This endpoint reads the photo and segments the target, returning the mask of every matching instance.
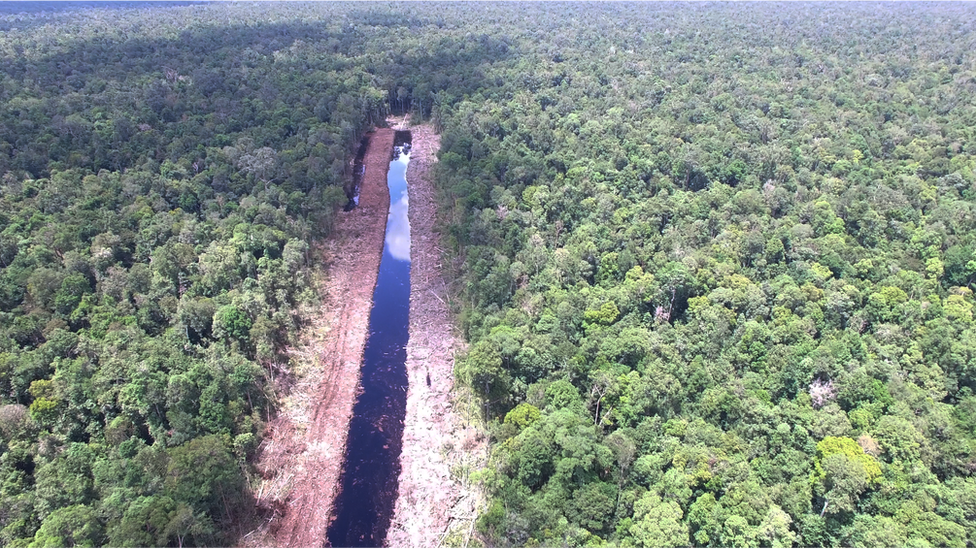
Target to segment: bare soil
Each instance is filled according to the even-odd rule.
[[[462,337],[455,330],[449,306],[449,286],[442,275],[443,250],[438,247],[441,239],[437,229],[437,202],[432,178],[440,137],[429,124],[406,127],[404,119],[399,126],[412,132],[411,157],[407,173],[411,238],[411,285],[409,337],[406,366],[409,382],[402,448],[398,498],[386,542],[389,547],[440,547],[449,533],[458,535],[457,543],[466,545],[471,535],[476,511],[484,503],[479,489],[468,482],[468,473],[483,466],[487,459],[486,439],[474,422],[478,412],[468,407],[472,401],[454,382],[454,357],[463,347]]]
[[[333,503],[339,489],[349,424],[360,385],[360,368],[368,330],[369,316],[382,253],[389,202],[389,194],[386,181],[394,135],[393,129],[381,128],[372,133],[366,153],[359,205],[350,212],[339,212],[332,238],[325,244],[315,248],[324,273],[320,278],[321,310],[316,314],[300,348],[292,353],[290,377],[294,382],[283,398],[276,418],[271,421],[257,461],[257,468],[262,477],[255,494],[259,510],[266,516],[264,524],[241,541],[244,546],[321,547],[327,543],[326,533],[333,516]]]

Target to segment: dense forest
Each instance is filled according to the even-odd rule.
[[[976,539],[976,328],[973,317],[976,241],[976,10],[967,4],[493,4],[292,4],[288,3],[93,9],[0,14],[0,544],[10,546],[233,544],[235,516],[249,505],[250,463],[276,402],[275,379],[289,375],[288,353],[315,302],[313,246],[327,240],[361,135],[393,111],[432,121],[443,134],[437,180],[457,321],[470,345],[456,373],[479,394],[492,445],[490,466],[473,474],[490,499],[476,525],[485,546],[972,546]]]
[[[184,5],[203,4],[206,0],[74,0],[9,0],[0,4],[0,14],[9,15],[24,15],[33,20],[59,12],[68,11],[76,12],[88,8],[117,9],[129,9],[133,8],[146,9]]]
[[[239,534],[228,529],[248,507],[249,464],[276,401],[274,378],[289,375],[288,352],[314,303],[310,247],[327,239],[336,210],[347,201],[343,188],[363,132],[405,106],[393,83],[385,48],[368,48],[368,35],[338,16],[350,7],[294,6],[287,22],[275,21],[279,7],[265,4],[238,8],[228,6],[152,9],[112,9],[5,15],[0,22],[0,269],[0,545],[91,546],[227,545]],[[438,47],[455,55],[484,48],[445,38]],[[416,67],[441,49],[416,53]]]
[[[493,464],[481,475],[494,500],[478,523],[487,543],[500,545],[777,546],[972,546],[976,537],[976,347],[972,286],[976,272],[976,150],[976,35],[972,7],[955,5],[662,5],[538,6],[516,42],[517,56],[495,69],[497,86],[452,105],[442,141],[442,182],[461,268],[461,318],[472,348],[457,372],[483,393],[493,439]]]

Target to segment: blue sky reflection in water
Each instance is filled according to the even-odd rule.
[[[354,408],[350,427],[341,492],[335,504],[337,514],[328,531],[328,539],[332,546],[353,547],[382,547],[392,517],[397,491],[408,379],[405,370],[406,346],[408,339],[410,284],[410,229],[407,215],[408,201],[405,175],[410,156],[398,148],[388,173],[388,184],[391,200],[383,252],[369,323],[369,337],[365,347],[362,369],[362,392]]]
[[[409,153],[400,155],[398,159],[391,161],[388,178],[388,185],[390,189],[390,207],[386,231],[384,254],[388,252],[393,259],[406,262],[410,262],[410,230],[408,218],[408,196],[406,186],[406,171],[409,160]],[[398,188],[394,189],[395,182]]]

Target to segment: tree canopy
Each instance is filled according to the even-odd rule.
[[[976,330],[973,314],[976,267],[976,39],[973,8],[964,4],[571,4],[219,4],[0,13],[0,543],[10,546],[229,544],[234,510],[247,506],[249,463],[272,407],[271,378],[288,369],[284,349],[295,341],[313,297],[308,250],[312,241],[327,239],[362,133],[394,112],[433,122],[442,135],[436,178],[449,277],[456,281],[455,313],[470,345],[455,373],[480,396],[491,439],[491,465],[475,475],[491,498],[476,528],[484,544],[527,546],[963,546],[976,540]]]

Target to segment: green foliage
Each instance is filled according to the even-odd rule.
[[[470,384],[485,397],[496,397],[506,392],[508,376],[502,366],[502,357],[496,348],[488,342],[484,342],[471,349],[463,363],[458,366],[458,373],[460,377]]]
[[[191,506],[209,513],[219,512],[223,506],[233,503],[232,499],[237,498],[244,480],[233,456],[229,450],[230,442],[227,437],[211,435],[194,439],[183,445],[168,450],[168,461],[164,487],[165,493],[176,501],[185,502]]]
[[[634,504],[634,524],[630,528],[630,532],[640,547],[689,547],[688,528],[682,521],[682,510],[676,503],[663,501],[658,495],[653,492],[649,492]]]
[[[163,546],[169,544],[170,536],[174,534],[174,521],[179,515],[175,501],[167,496],[144,496],[135,500],[126,510],[121,520],[109,533],[109,545],[117,547],[134,547]]]
[[[477,521],[481,542],[492,545],[909,546],[970,544],[976,537],[976,498],[970,477],[976,439],[976,329],[973,317],[976,258],[973,62],[970,6],[778,6],[484,5],[474,14],[451,4],[378,6],[288,4],[62,12],[0,21],[0,486],[0,541],[6,544],[202,545],[234,542],[221,535],[245,487],[239,461],[253,454],[267,409],[266,370],[296,338],[312,290],[306,263],[311,239],[327,238],[360,134],[394,111],[432,122],[442,134],[436,180],[453,305],[471,344],[456,373],[481,396],[493,432],[491,469],[483,475],[492,503]]]
[[[826,474],[822,464],[832,456],[839,455],[857,463],[864,472],[865,480],[869,483],[877,481],[882,474],[880,466],[874,457],[865,453],[864,449],[853,440],[845,437],[827,437],[817,443],[817,458],[814,463],[814,472],[821,480]]]
[[[539,409],[527,403],[522,403],[507,413],[504,420],[506,424],[511,424],[521,429],[530,425],[539,419],[541,416]]]
[[[29,547],[98,547],[104,543],[104,528],[94,510],[86,505],[73,505],[56,510],[44,520],[34,537],[34,541]]]
[[[598,309],[585,310],[584,315],[584,322],[592,324],[598,324],[606,326],[613,324],[618,318],[620,313],[616,306],[612,301],[604,304]]]
[[[18,25],[0,20],[0,315],[0,505],[0,540],[3,544],[143,546],[233,544],[227,525],[249,513],[244,479],[268,415],[268,367],[285,362],[284,349],[295,343],[313,292],[308,262],[311,241],[327,239],[350,177],[347,166],[364,132],[395,109],[386,92],[408,77],[387,70],[403,60],[371,64],[388,50],[370,45],[375,37],[348,34],[340,20],[355,9],[320,6],[309,24],[303,9],[287,9],[283,19],[264,9],[191,12],[180,5],[142,10],[73,7],[41,15],[26,11]],[[443,108],[431,95],[451,83],[424,70],[413,107],[422,119]],[[444,51],[481,51],[494,43],[458,49],[453,42]],[[405,87],[399,108],[406,108],[413,83]],[[424,50],[415,56],[436,56],[438,51]]]
[[[611,525],[617,502],[617,487],[611,484],[598,482],[592,482],[575,491],[567,504],[566,515],[568,519],[592,532],[601,532]]]
[[[213,323],[215,337],[220,338],[226,337],[236,339],[240,341],[247,341],[249,337],[252,325],[252,321],[246,314],[236,307],[230,305],[219,308],[215,314]]]
[[[498,545],[651,545],[742,546],[935,545],[973,538],[969,512],[948,504],[947,488],[970,475],[976,431],[971,393],[976,389],[974,303],[973,155],[971,150],[974,89],[958,85],[960,75],[973,73],[973,54],[946,33],[973,34],[959,22],[972,15],[970,8],[939,6],[914,14],[838,5],[814,12],[795,6],[758,9],[732,5],[692,8],[574,5],[551,11],[530,8],[504,27],[517,56],[484,59],[481,88],[441,111],[442,148],[437,176],[459,315],[472,350],[459,372],[485,399],[484,411],[492,427],[492,526],[484,540]],[[617,489],[613,515],[603,513],[610,486]],[[486,10],[501,21],[512,14],[503,5]],[[923,532],[916,518],[925,515],[933,529]]]

